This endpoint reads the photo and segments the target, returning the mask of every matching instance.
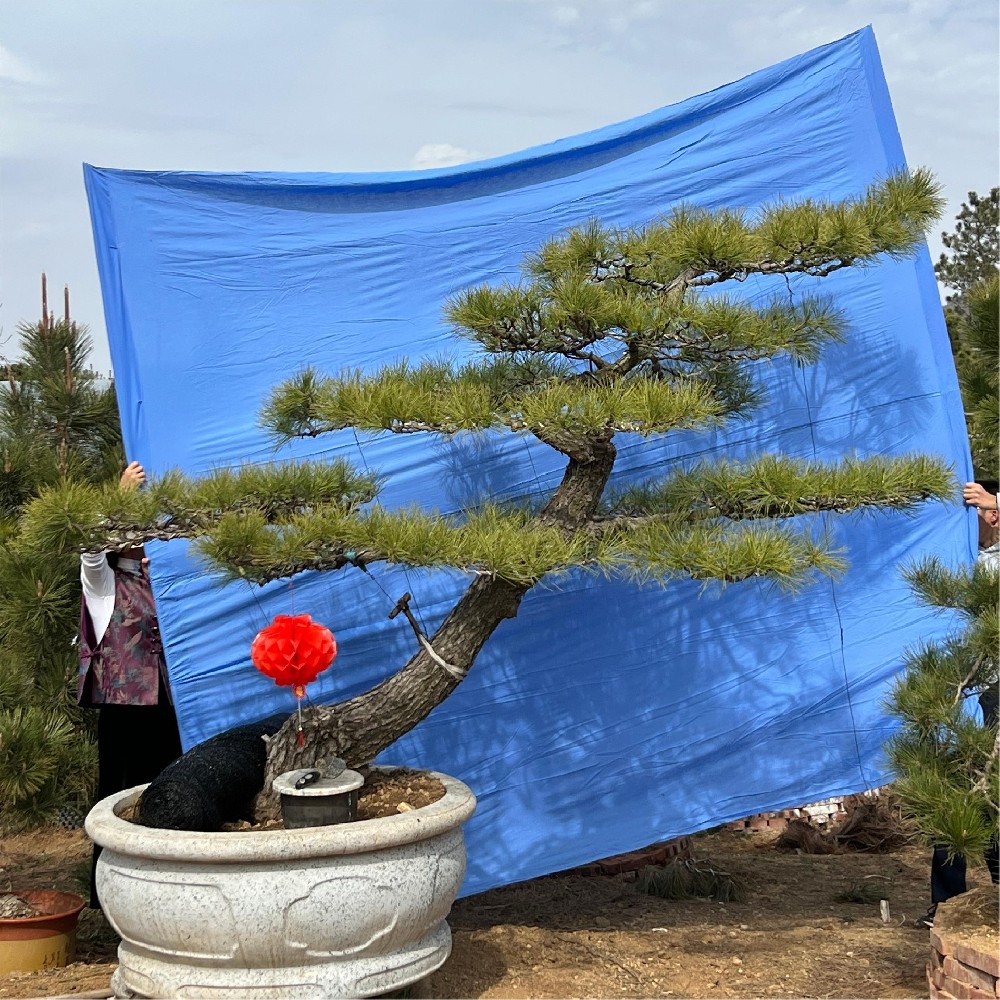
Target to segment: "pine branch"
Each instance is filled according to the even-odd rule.
[[[615,431],[651,434],[712,423],[723,415],[727,406],[697,379],[644,379],[608,385],[532,373],[536,381],[528,382],[519,369],[505,371],[500,379],[495,368],[458,367],[436,361],[415,367],[395,366],[363,379],[357,372],[325,379],[308,370],[277,389],[263,416],[271,432],[282,437],[310,436],[349,426],[368,431],[455,433],[500,428],[530,433],[568,455],[582,459],[592,452],[592,440]]]
[[[778,519],[825,511],[844,513],[876,508],[909,509],[928,500],[951,500],[956,494],[952,471],[941,463],[922,456],[890,458],[879,455],[868,459],[848,459],[835,463],[806,462],[779,456],[766,456],[753,463],[723,461],[697,464],[688,470],[672,473],[661,481],[634,487],[610,500],[610,514],[682,514],[693,519],[723,517],[731,520]]]
[[[796,591],[817,575],[838,576],[846,565],[839,553],[803,534],[768,526],[690,525],[682,528],[663,520],[653,518],[632,523],[609,548],[621,565],[615,573],[641,582],[650,580],[664,584],[675,579],[688,578],[707,582],[715,581],[725,585],[757,577],[771,580],[785,590]]]
[[[380,509],[350,514],[322,510],[299,515],[286,524],[269,525],[260,517],[244,514],[223,518],[197,546],[203,555],[231,578],[245,578],[260,584],[308,569],[339,569],[351,564],[363,569],[381,560],[413,567],[448,569],[500,579],[516,584],[532,584],[543,577],[575,570],[642,581],[664,582],[682,577],[730,583],[754,577],[767,577],[792,590],[814,573],[834,574],[843,569],[843,561],[825,545],[803,535],[772,528],[730,528],[720,525],[690,525],[653,518],[567,528],[526,511],[487,507],[460,520],[408,509],[389,513]]]
[[[380,484],[378,475],[357,472],[343,460],[335,461],[244,467],[234,470],[220,470],[198,481],[173,472],[137,491],[121,490],[117,483],[99,486],[68,480],[44,491],[26,509],[21,524],[23,544],[33,549],[54,552],[98,551],[129,548],[151,541],[202,536],[227,513],[252,511],[268,522],[277,521],[303,509],[331,505],[350,511],[376,497]]]
[[[340,569],[349,564],[363,568],[381,560],[413,567],[448,569],[507,580],[513,583],[535,583],[545,575],[600,562],[605,544],[583,533],[567,532],[556,525],[544,523],[530,512],[489,506],[456,519],[413,509],[386,511],[377,507],[364,512],[348,513],[331,508],[299,513],[283,524],[271,525],[256,514],[225,515],[198,546],[202,554],[230,577],[245,578],[261,583],[308,569]]]
[[[1000,760],[1000,729],[995,736],[990,756],[982,768],[981,773],[971,790],[973,794],[980,794],[986,797],[994,811],[998,810],[996,773],[997,765]]]
[[[948,569],[935,557],[929,557],[918,564],[904,568],[903,575],[921,601],[934,607],[947,608],[959,611],[969,620],[971,626],[976,621],[982,624],[996,621],[996,576],[985,566],[978,563],[969,568]]]

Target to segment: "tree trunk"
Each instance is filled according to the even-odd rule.
[[[289,770],[316,766],[335,757],[343,758],[350,767],[366,763],[414,727],[456,688],[472,665],[481,648],[504,619],[515,617],[524,594],[538,581],[516,584],[502,579],[477,576],[428,643],[437,659],[423,647],[395,674],[363,694],[335,705],[310,707],[302,712],[303,746],[298,746],[297,717],[293,715],[270,741],[263,787],[254,806],[258,822],[278,818],[281,805],[271,786],[275,777]],[[538,517],[542,520],[575,530],[594,515],[614,464],[615,450],[609,436],[598,441],[588,462],[570,460],[562,482]]]

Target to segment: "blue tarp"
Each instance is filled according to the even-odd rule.
[[[268,388],[308,363],[330,371],[466,350],[442,320],[442,302],[461,287],[515,276],[518,261],[551,234],[592,217],[621,226],[641,222],[682,203],[753,208],[776,198],[848,197],[905,162],[872,33],[869,28],[699,97],[601,130],[491,161],[432,171],[378,174],[176,173],[84,168],[128,456],[157,474],[174,467],[197,475],[221,464],[273,459],[274,448],[255,420]],[[386,760],[452,772],[470,783],[481,803],[468,829],[470,864],[465,893],[545,873],[767,809],[786,807],[881,784],[888,778],[879,748],[892,726],[879,707],[905,646],[947,627],[914,602],[898,576],[899,563],[934,552],[953,564],[973,556],[973,522],[955,506],[934,505],[913,517],[882,515],[823,521],[853,566],[839,582],[817,582],[792,599],[757,581],[720,590],[683,582],[661,590],[570,576],[531,591],[517,619],[503,623],[456,694],[385,755]],[[672,462],[774,450],[805,458],[923,451],[946,456],[965,480],[969,463],[960,399],[929,258],[924,249],[915,260],[839,272],[821,283],[847,311],[851,335],[814,369],[779,363],[761,372],[769,393],[759,419],[707,434],[678,434],[650,444],[621,434],[618,481],[642,478]],[[385,615],[407,589],[428,631],[441,621],[467,581],[457,574],[379,569],[300,578],[259,591],[241,584],[221,588],[180,542],[150,547],[155,590],[184,743],[190,745],[235,724],[293,706],[293,698],[251,668],[248,652],[253,635],[277,613],[309,613],[335,630],[341,650],[335,666],[309,689],[314,700],[336,701],[370,686],[402,665],[416,648],[408,626]],[[278,456],[338,455],[390,475],[381,503],[453,510],[484,496],[526,496],[553,487],[561,474],[560,457],[535,441],[510,435],[359,436],[347,431],[284,449]]]

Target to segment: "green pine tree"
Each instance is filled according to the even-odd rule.
[[[912,254],[941,210],[938,188],[926,172],[893,175],[857,198],[838,203],[777,203],[755,214],[683,207],[645,226],[617,231],[594,222],[551,240],[524,262],[522,283],[479,287],[456,294],[445,310],[456,331],[479,350],[469,363],[406,362],[368,374],[352,371],[326,376],[307,370],[273,391],[261,418],[279,441],[351,427],[362,431],[451,435],[491,430],[532,436],[558,452],[566,463],[562,480],[549,494],[522,506],[484,505],[451,518],[423,510],[386,511],[374,502],[381,481],[340,461],[225,471],[193,483],[173,474],[134,494],[69,485],[47,492],[25,513],[24,534],[42,549],[64,551],[121,546],[152,538],[197,537],[200,551],[229,577],[262,583],[308,570],[347,571],[384,562],[462,570],[470,575],[468,587],[433,636],[417,635],[412,659],[375,688],[343,703],[305,710],[305,747],[296,746],[293,720],[269,743],[267,790],[273,775],[335,754],[355,764],[369,760],[419,722],[459,684],[500,622],[515,615],[526,592],[546,576],[579,569],[638,581],[771,579],[790,590],[844,565],[827,540],[795,524],[795,515],[888,508],[905,510],[954,494],[952,474],[942,461],[919,456],[810,462],[769,454],[748,462],[721,461],[663,470],[621,495],[610,489],[619,431],[648,438],[751,418],[759,395],[754,375],[776,357],[813,364],[827,343],[847,336],[837,305],[817,294],[825,276],[841,269]],[[723,294],[727,286],[746,281],[773,288],[773,298],[753,303]],[[812,277],[812,290],[790,295],[787,277]],[[274,812],[274,799],[265,792],[258,801],[258,816]]]
[[[956,304],[972,288],[996,275],[1000,258],[1000,189],[995,187],[984,197],[969,191],[968,202],[963,202],[956,219],[954,231],[941,233],[946,252],[940,255],[934,271],[940,283],[955,291],[955,295],[947,297],[949,303]]]
[[[959,615],[959,627],[946,641],[926,644],[910,652],[889,699],[889,710],[901,719],[902,726],[886,747],[896,775],[895,788],[920,832],[933,844],[939,844],[975,863],[997,832],[1000,820],[998,758],[1000,735],[967,705],[979,693],[997,687],[998,591],[996,574],[979,563],[971,570],[950,571],[935,560],[929,560],[906,574],[917,595],[930,606],[952,609]]]
[[[975,472],[978,478],[986,480],[1000,480],[1000,460],[997,455],[1000,444],[1000,340],[1000,276],[995,272],[992,277],[970,288],[965,295],[966,311],[949,323],[953,338],[955,360],[960,382]]]
[[[927,644],[910,652],[888,702],[889,711],[900,719],[902,727],[886,748],[897,777],[895,787],[920,832],[930,841],[975,862],[998,829],[998,779],[998,729],[967,708],[969,701],[997,687],[998,615],[998,577],[979,563],[973,569],[949,570],[932,558],[905,573],[919,599],[931,606],[952,609],[960,619],[955,634],[943,642]],[[949,324],[961,386],[974,465],[980,479],[998,480],[998,427],[1000,408],[1000,350],[998,332],[1000,279],[994,267],[992,276],[964,289],[963,311],[950,314]]]
[[[43,277],[43,319],[17,328],[21,359],[6,365],[6,383],[0,383],[0,800],[3,804],[2,826],[9,829],[45,820],[61,805],[86,808],[96,779],[96,756],[89,715],[75,707],[77,656],[74,640],[79,616],[79,557],[70,552],[26,547],[20,533],[19,520],[24,506],[43,490],[77,482],[97,483],[121,471],[122,449],[114,391],[85,366],[92,345],[85,328],[70,319],[67,293],[64,318],[58,320],[48,311]]]

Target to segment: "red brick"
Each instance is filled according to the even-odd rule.
[[[667,853],[667,857],[671,859],[681,857],[690,857],[690,841],[688,837],[683,837],[666,845],[665,850]]]
[[[650,845],[637,851],[598,860],[574,869],[581,874],[590,875],[614,875],[639,871],[648,865],[662,865],[674,858],[687,858],[691,856],[690,839],[685,836],[668,842]]]
[[[942,988],[947,991],[958,1000],[994,1000],[994,991],[986,992],[975,987],[953,979],[949,976],[945,975],[943,979]]]
[[[965,965],[970,966],[988,974],[995,978],[1000,977],[1000,956],[980,951],[962,942],[953,942],[953,947],[948,951],[952,956]]]
[[[987,973],[995,978],[1000,977],[1000,959],[997,955],[979,951],[967,944],[951,937],[947,937],[931,929],[930,936],[932,946],[944,955],[950,955],[967,965]]]
[[[758,832],[773,832],[785,830],[788,821],[785,818],[776,816],[770,817],[762,815],[753,818],[751,821],[751,830]]]
[[[992,997],[996,995],[997,978],[989,973],[960,961],[949,954],[943,961],[943,968],[946,975],[959,982],[965,983],[985,992]]]
[[[937,1000],[938,997],[941,1000],[958,1000],[953,995],[943,988],[930,984],[929,993],[932,1000]]]
[[[943,989],[930,985],[930,994],[931,1000],[958,1000],[952,994]]]

